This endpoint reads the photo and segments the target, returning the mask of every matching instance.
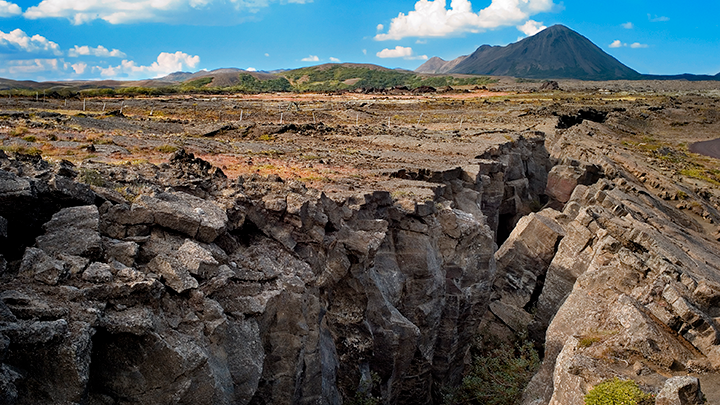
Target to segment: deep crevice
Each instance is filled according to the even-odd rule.
[[[497,238],[496,242],[498,247],[502,246],[509,237],[513,230],[516,225],[514,219],[516,215],[514,214],[500,214],[498,219]]]

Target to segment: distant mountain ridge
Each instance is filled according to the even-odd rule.
[[[555,25],[544,30],[535,35],[506,46],[497,46],[483,45],[470,55],[441,64],[434,58],[418,68],[416,72],[433,73],[447,73],[509,76],[536,79],[569,79],[592,80],[641,79],[642,75],[618,61],[580,34],[562,25]]]

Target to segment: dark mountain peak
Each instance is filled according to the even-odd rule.
[[[534,35],[507,46],[496,46],[484,45],[478,48],[474,53],[460,61],[456,60],[448,62],[443,66],[449,73],[508,76],[539,79],[566,78],[588,80],[640,79],[640,74],[624,65],[598,47],[584,36],[563,25],[554,25]],[[448,69],[451,64],[455,65]]]
[[[576,32],[564,25],[560,24],[556,24],[552,26],[545,29],[545,30],[541,31],[541,33],[545,33],[547,34],[552,33],[565,32],[578,34]]]

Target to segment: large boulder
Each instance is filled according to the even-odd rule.
[[[64,278],[66,271],[62,261],[52,258],[42,250],[30,247],[26,249],[21,263],[19,272],[20,276],[30,280],[39,281],[49,285],[56,285],[63,276]]]
[[[662,389],[656,398],[655,405],[699,405],[705,403],[698,378],[689,376],[671,377],[666,381]]]
[[[95,258],[100,256],[102,252],[102,241],[99,231],[99,212],[97,207],[93,205],[66,208],[53,215],[51,220],[44,225],[46,233],[36,239],[37,246],[49,254],[54,255],[65,254]]]
[[[196,289],[199,285],[196,279],[191,276],[187,267],[175,257],[164,255],[158,255],[150,261],[147,266],[148,271],[152,271],[163,278],[165,284],[176,292],[181,293],[191,289]]]
[[[537,292],[543,285],[546,273],[555,254],[559,243],[565,234],[563,227],[556,221],[555,217],[562,214],[550,208],[540,213],[533,213],[521,219],[508,238],[495,254],[498,269],[493,287],[493,296],[489,309],[509,327],[517,331],[525,330],[532,319],[529,306],[535,305],[530,301],[539,297]]]
[[[146,195],[140,196],[135,204],[133,204],[132,211],[140,212],[140,207],[147,209],[152,215],[154,223],[163,227],[174,230],[195,238],[202,242],[211,243],[219,236],[225,232],[228,219],[226,212],[212,202],[181,192],[173,193],[158,193],[152,196]]]

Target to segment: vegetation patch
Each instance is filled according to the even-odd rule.
[[[650,405],[654,404],[654,400],[653,396],[642,391],[636,382],[631,380],[621,380],[616,377],[614,379],[606,381],[595,386],[585,397],[585,405]]]
[[[158,152],[165,153],[172,153],[178,150],[179,149],[175,146],[173,145],[166,144],[156,147],[156,149]]]
[[[101,174],[97,170],[89,169],[81,169],[79,174],[79,181],[88,185],[94,186],[101,187],[105,186],[105,181]]]
[[[463,379],[460,386],[449,391],[444,397],[444,403],[449,404],[504,405],[513,405],[518,403],[525,388],[540,365],[540,358],[532,343],[521,336],[513,347],[499,347],[492,350],[485,350],[474,353],[472,366]]]

